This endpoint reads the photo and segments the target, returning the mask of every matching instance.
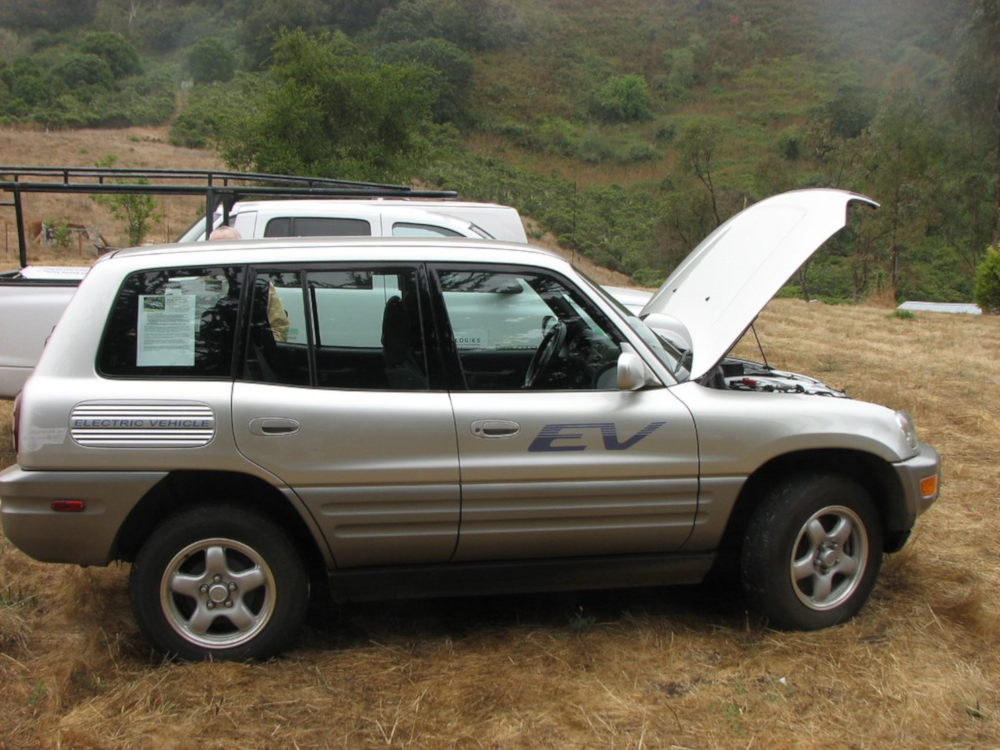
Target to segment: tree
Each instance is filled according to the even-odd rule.
[[[220,40],[216,37],[204,37],[196,42],[188,51],[186,62],[188,71],[196,83],[226,82],[232,79],[235,73],[236,65],[236,58],[230,49]]]
[[[88,24],[94,19],[99,0],[4,0],[0,5],[0,26],[17,30],[45,29],[51,32]]]
[[[375,31],[376,38],[383,44],[434,38],[443,38],[464,49],[483,50],[500,49],[524,39],[526,35],[525,24],[513,6],[505,0],[404,0],[399,5],[385,9],[379,16]]]
[[[682,167],[686,172],[695,176],[704,186],[709,194],[715,226],[722,224],[720,214],[717,190],[713,180],[713,163],[722,135],[720,125],[707,119],[696,119],[687,123],[678,136],[676,143]]]
[[[377,54],[381,60],[391,63],[415,63],[425,66],[431,70],[428,83],[435,97],[432,107],[433,119],[439,123],[460,121],[466,118],[468,95],[472,85],[473,69],[473,59],[456,45],[443,39],[424,39],[420,41],[395,43],[380,49]]]
[[[247,54],[249,68],[253,70],[265,70],[272,62],[272,51],[284,29],[298,29],[308,33],[313,33],[325,27],[330,19],[330,9],[318,0],[258,0],[239,26],[238,37]]]
[[[375,31],[376,37],[381,44],[388,44],[402,42],[411,42],[427,38],[440,38],[445,36],[446,30],[435,5],[427,0],[404,0],[398,6],[386,9],[379,15]]]
[[[268,77],[247,78],[248,83],[256,88],[254,102],[228,124],[221,135],[223,159],[233,168],[288,174],[302,174],[360,180],[384,180],[410,177],[424,148],[419,129],[429,121],[433,93],[428,90],[425,69],[410,65],[380,65],[339,33],[312,38],[299,30],[281,33],[274,49],[274,61]]]
[[[994,245],[1000,236],[1000,130],[997,117],[1000,113],[1000,3],[996,0],[975,0],[973,7],[973,16],[966,29],[966,42],[959,52],[953,83],[956,99],[973,123],[981,123],[987,131],[992,131],[995,147],[995,155],[993,161],[994,185],[994,212],[992,226]]]
[[[986,314],[1000,314],[1000,251],[994,246],[989,246],[977,270],[973,295],[974,300]]]
[[[52,68],[52,75],[70,88],[89,86],[105,89],[113,88],[114,80],[110,67],[104,59],[96,55],[79,53],[72,53],[61,60]]]
[[[98,204],[108,207],[115,219],[124,223],[130,247],[139,245],[152,228],[153,223],[160,220],[162,216],[159,212],[157,203],[151,195],[130,193],[128,194],[106,194],[92,195],[91,199]],[[113,167],[117,157],[110,155],[94,164],[98,167]],[[148,180],[142,178],[128,181],[137,184],[148,184]]]
[[[139,73],[141,68],[138,52],[122,35],[115,32],[97,31],[86,34],[80,46],[80,51],[103,58],[108,64],[115,79],[121,78]]]
[[[869,125],[877,112],[877,100],[873,92],[860,86],[847,85],[840,88],[834,97],[826,104],[826,112],[830,132],[833,136],[843,138],[857,138]]]
[[[352,34],[374,25],[383,10],[396,4],[397,0],[331,0],[330,4],[334,13],[336,25],[345,33]]]
[[[923,103],[909,92],[898,91],[885,98],[869,132],[863,137],[866,172],[865,187],[879,197],[881,208],[873,220],[883,228],[888,256],[887,275],[891,294],[894,300],[899,292],[903,251],[917,243],[926,235],[929,215],[930,192],[935,189],[930,175],[931,155],[936,149],[932,142],[933,136]]]
[[[128,36],[137,46],[147,52],[165,53],[189,46],[205,35],[207,29],[221,31],[219,22],[208,9],[197,5],[169,6],[157,4],[136,17],[128,27]],[[226,13],[224,17],[228,20],[230,14]]]

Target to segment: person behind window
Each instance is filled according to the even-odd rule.
[[[288,316],[282,305],[273,283],[269,282],[267,306],[267,316],[275,341],[279,343],[287,342],[290,324]],[[209,237],[209,241],[224,240],[236,240],[241,239],[241,235],[237,228],[223,224],[213,230]]]

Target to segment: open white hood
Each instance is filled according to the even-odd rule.
[[[722,224],[698,245],[674,271],[643,308],[640,317],[653,313],[670,315],[683,323],[689,333],[693,354],[689,377],[696,380],[713,367],[735,344],[766,304],[799,267],[831,236],[846,225],[848,204],[855,201],[878,207],[877,203],[862,195],[834,189],[810,189],[779,194],[751,206]]]

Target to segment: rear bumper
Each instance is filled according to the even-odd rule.
[[[0,473],[0,520],[6,538],[27,555],[39,561],[103,566],[108,564],[114,555],[115,541],[125,519],[142,497],[165,476],[165,472],[68,472],[26,471],[15,465]],[[53,500],[83,500],[86,507],[82,512],[55,512],[51,507]]]

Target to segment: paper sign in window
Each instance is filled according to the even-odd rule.
[[[195,361],[195,296],[184,294],[167,294],[163,295],[141,295],[139,301],[138,336],[136,358],[136,365],[140,367],[167,366],[193,366]]]

